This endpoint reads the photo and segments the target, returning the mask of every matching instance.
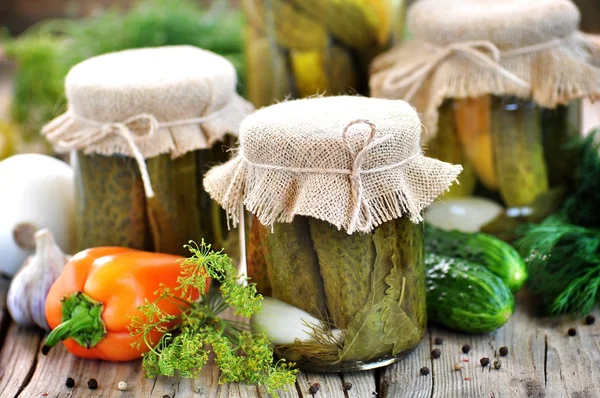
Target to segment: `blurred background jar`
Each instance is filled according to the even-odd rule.
[[[318,94],[336,95],[343,93],[368,95],[368,67],[373,57],[402,40],[404,28],[404,0],[243,0],[242,4],[247,18],[245,40],[248,74],[246,97],[258,108],[289,97],[300,98]]]

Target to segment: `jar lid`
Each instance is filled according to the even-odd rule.
[[[252,106],[236,94],[236,71],[230,62],[217,54],[191,46],[169,46],[165,47],[134,49],[105,54],[88,59],[74,66],[66,76],[65,87],[68,103],[68,111],[44,127],[43,132],[58,152],[66,152],[74,149],[106,155],[118,154],[134,156],[134,149],[124,133],[128,133],[143,157],[147,158],[168,152],[175,158],[193,150],[207,148],[228,133],[235,134],[242,119],[252,111]]]
[[[405,102],[352,96],[314,98],[283,102],[257,111],[243,121],[240,128],[240,146],[233,160],[209,170],[204,180],[205,189],[230,215],[236,223],[242,204],[259,219],[263,225],[269,226],[276,222],[291,222],[296,215],[307,216],[327,221],[339,229],[344,229],[349,233],[370,231],[382,223],[405,215],[415,222],[422,221],[421,211],[455,181],[463,167],[424,157],[419,144],[421,124],[415,110]]]
[[[580,18],[579,11],[570,0],[420,0],[411,6],[408,13],[408,22],[414,36],[412,40],[376,57],[371,65],[370,89],[373,96],[394,99],[401,99],[411,102],[423,116],[426,141],[437,133],[438,109],[446,98],[472,98],[490,94],[512,96],[533,100],[542,107],[552,108],[586,96],[591,99],[600,98],[600,44],[590,35],[583,34],[577,30]]]
[[[520,47],[544,42],[557,38],[564,38],[577,31],[580,21],[580,13],[576,6],[569,0],[419,0],[410,7],[407,14],[408,26],[415,39],[442,46],[452,43],[479,40],[487,40],[492,42],[500,49]]]

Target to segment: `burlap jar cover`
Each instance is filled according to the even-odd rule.
[[[239,209],[243,205],[266,226],[291,222],[295,216],[306,216],[326,221],[349,234],[371,231],[384,222],[405,216],[416,222],[422,221],[421,211],[455,181],[462,167],[425,157],[422,153],[419,141],[421,124],[415,110],[405,102],[399,101],[348,96],[317,98],[284,102],[259,110],[245,119],[240,126],[240,149],[232,160],[209,171],[204,180],[205,190],[232,216],[234,223],[239,221]]]
[[[252,111],[252,106],[236,94],[236,73],[232,64],[219,55],[192,46],[172,46],[121,51],[91,58],[73,67],[67,75],[65,84],[69,110],[44,127],[42,132],[59,153],[77,151],[90,156],[92,174],[77,179],[80,185],[92,180],[108,179],[94,183],[94,189],[78,199],[84,210],[78,213],[80,219],[97,212],[103,212],[109,205],[111,187],[132,183],[131,188],[120,197],[111,199],[116,207],[130,207],[118,210],[125,213],[127,219],[108,220],[88,223],[81,219],[79,230],[97,230],[97,236],[90,232],[82,232],[90,239],[80,239],[84,244],[120,244],[138,248],[177,252],[188,239],[200,239],[191,219],[198,209],[187,209],[190,219],[182,219],[184,208],[173,211],[175,207],[193,207],[203,193],[194,189],[202,173],[201,159],[191,152],[209,148],[229,134],[236,135],[240,121]],[[149,227],[154,245],[149,248],[139,236],[146,235]],[[97,196],[101,204],[89,205],[90,196]],[[111,235],[129,235],[124,238],[112,238]],[[177,164],[177,172],[172,170],[171,165]],[[132,157],[131,162],[118,159]],[[100,174],[106,166],[108,173]]]
[[[438,109],[446,98],[459,98],[476,97],[487,94],[516,96],[531,99],[543,107],[552,108],[578,98],[587,97],[593,99],[600,97],[600,43],[598,38],[578,31],[580,16],[576,6],[569,0],[419,0],[408,10],[408,25],[415,39],[375,59],[371,66],[370,93],[376,97],[404,99],[414,104],[422,114],[428,139],[437,132]]]
[[[240,122],[253,109],[251,104],[240,97],[235,91],[237,82],[236,71],[231,63],[219,55],[191,46],[164,47],[127,50],[93,57],[73,67],[66,77],[65,86],[69,109],[43,128],[42,132],[60,154],[79,149],[86,154],[112,155],[117,154],[134,157],[138,163],[145,185],[146,196],[153,197],[153,191],[147,176],[143,159],[167,153],[176,158],[194,150],[208,148],[229,133],[236,134]]]

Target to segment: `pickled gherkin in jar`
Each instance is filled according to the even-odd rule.
[[[249,272],[259,291],[264,289],[263,284],[269,284],[272,296],[304,310],[323,322],[313,331],[315,340],[276,345],[275,353],[313,370],[340,370],[357,369],[375,358],[379,361],[393,360],[404,355],[415,347],[422,338],[426,325],[426,320],[423,255],[423,225],[413,223],[404,217],[386,222],[368,234],[350,234],[331,225],[327,222],[308,217],[297,217],[289,224],[275,223],[272,231],[265,227],[255,230],[248,239],[248,253],[264,255],[265,262],[253,259]],[[260,264],[269,270],[259,270]],[[263,279],[266,272],[268,280]]]
[[[248,22],[246,29],[246,53],[249,75],[247,96],[258,108],[289,97],[301,98],[319,94],[334,95],[346,93],[368,94],[368,66],[374,57],[402,39],[403,32],[404,8],[403,0],[244,0],[243,5]]]
[[[439,109],[438,132],[427,144],[429,154],[441,160],[461,163],[465,169],[460,178],[461,185],[453,187],[444,197],[469,196],[483,196],[500,202],[507,209],[498,218],[485,225],[482,230],[509,241],[515,237],[514,231],[522,222],[537,222],[559,209],[572,180],[575,166],[574,152],[568,146],[580,133],[580,102],[576,100],[553,109],[542,108],[533,101],[516,98],[487,95],[482,97],[446,100]],[[473,179],[471,185],[465,183],[470,175]]]

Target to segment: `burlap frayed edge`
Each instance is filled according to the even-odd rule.
[[[421,115],[424,127],[423,144],[436,135],[439,115],[438,109],[446,99],[456,99],[471,98],[485,95],[514,96],[526,99],[531,99],[541,106],[548,108],[564,105],[573,100],[584,98],[595,100],[600,99],[600,38],[580,33],[567,40],[562,46],[512,58],[499,62],[503,67],[531,84],[531,90],[524,88],[505,78],[493,70],[484,68],[457,54],[448,57],[433,70],[411,101]],[[381,55],[374,60],[371,66],[370,88],[372,97],[395,99],[404,99],[406,90],[396,91],[389,91],[382,87],[382,82],[386,75],[387,71],[406,60],[412,62],[416,59],[429,57],[431,52],[416,42],[411,42]]]
[[[150,158],[169,153],[173,159],[192,151],[210,148],[216,143],[223,140],[226,135],[238,136],[239,127],[242,120],[253,111],[253,106],[247,101],[235,93],[232,99],[214,118],[201,123],[177,126],[160,127],[154,136],[137,140],[136,143],[144,158]],[[97,127],[89,127],[77,120],[68,109],[68,111],[54,119],[44,127],[42,134],[46,136],[55,133],[70,135],[77,133],[92,136],[101,130]],[[131,148],[123,138],[117,135],[111,135],[97,142],[85,147],[82,151],[86,154],[97,154],[107,156],[116,155],[132,156]],[[129,127],[134,135],[143,135],[148,128]],[[54,144],[54,148],[57,153],[64,153],[70,151]]]
[[[336,176],[347,181],[346,189],[331,194],[336,199],[323,203],[319,203],[319,207],[311,206],[321,198],[308,198],[301,189],[305,182],[300,174],[270,170],[254,167],[238,156],[223,164],[213,168],[206,174],[203,182],[206,192],[225,209],[234,226],[238,225],[241,206],[256,216],[263,226],[271,227],[275,223],[289,223],[297,216],[307,216],[326,221],[338,228],[350,233],[368,233],[382,223],[407,215],[411,221],[417,223],[422,221],[422,210],[440,195],[448,190],[453,183],[458,183],[458,176],[462,170],[462,165],[453,165],[420,155],[402,168],[384,173],[392,173],[396,178],[400,172],[407,191],[403,192],[395,188],[386,193],[379,195],[365,191],[365,202],[371,216],[371,223],[354,231],[349,230],[353,200],[349,179],[347,175]],[[346,209],[344,218],[339,219],[324,217],[328,206]],[[323,187],[332,178],[330,174],[320,175],[311,174],[311,182]],[[406,176],[411,173],[422,178],[421,184],[412,183]],[[279,187],[280,197],[275,196],[275,192],[263,188],[272,185]],[[359,221],[365,221],[366,215],[361,212]]]

